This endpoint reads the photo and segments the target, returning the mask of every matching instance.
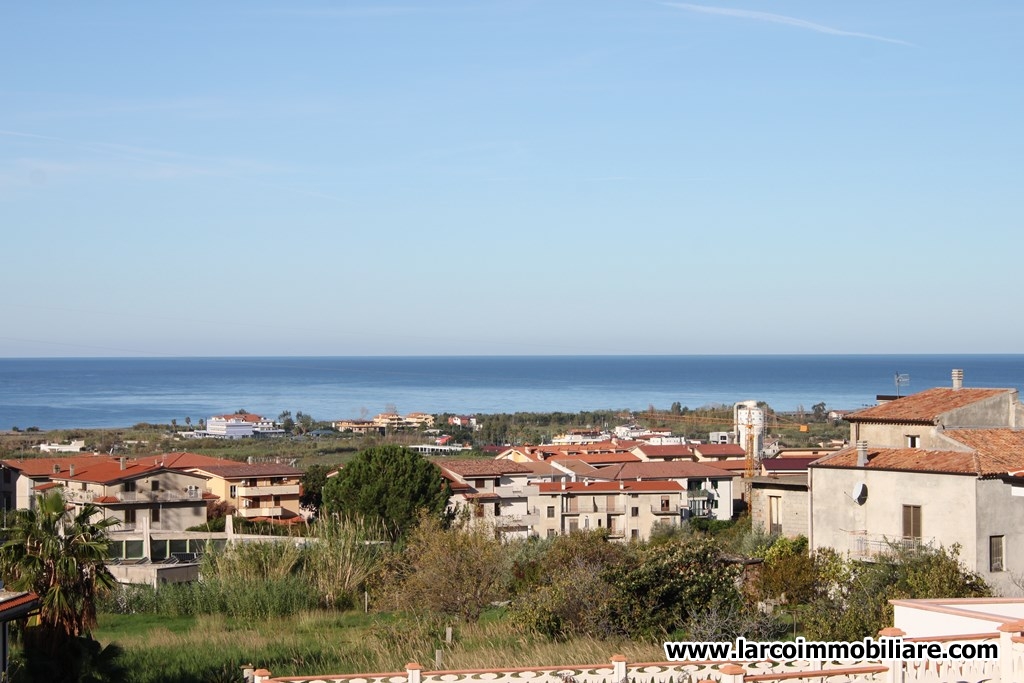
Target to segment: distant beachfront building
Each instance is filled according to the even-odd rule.
[[[236,439],[257,436],[266,436],[281,435],[285,432],[273,421],[258,415],[246,413],[237,413],[210,417],[207,421],[206,428],[201,435],[216,438]]]

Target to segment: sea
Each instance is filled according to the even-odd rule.
[[[691,408],[749,400],[764,401],[778,411],[806,410],[823,401],[829,409],[855,409],[874,404],[877,394],[904,395],[936,386],[951,386],[951,369],[964,369],[964,386],[1024,388],[1024,355],[683,355],[661,356],[335,357],[97,358],[0,359],[0,429],[37,427],[43,429],[122,427],[143,423],[197,422],[210,416],[244,410],[275,418],[281,411],[302,412],[324,421],[370,417],[383,411],[472,414],[563,411],[667,409],[675,402]]]

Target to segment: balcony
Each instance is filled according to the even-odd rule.
[[[652,514],[659,515],[679,515],[682,509],[689,509],[689,507],[676,504],[652,504],[650,507]]]
[[[562,514],[589,514],[596,513],[619,514],[624,514],[624,508],[619,504],[614,503],[610,504],[602,503],[595,504],[569,505],[562,509]]]
[[[521,498],[538,494],[539,488],[535,485],[515,484],[517,485],[506,485],[494,487],[493,492],[502,498]]]
[[[494,522],[497,527],[502,528],[514,527],[531,526],[539,524],[540,519],[540,515],[536,513],[531,513],[527,514],[505,514],[494,517]]]
[[[888,537],[881,535],[855,534],[854,549],[850,552],[855,558],[867,560],[871,560],[879,555],[889,553],[920,550],[925,548],[934,547],[934,538],[908,538]]]
[[[97,496],[94,492],[69,489],[65,488],[63,492],[64,498],[65,500],[70,502],[87,503],[93,502]]]
[[[256,486],[236,486],[236,496],[240,497],[283,496],[299,496],[300,492],[300,485],[297,483],[293,484],[262,485]]]
[[[196,488],[185,490],[130,491],[118,491],[107,495],[118,498],[118,502],[124,504],[138,504],[176,502],[192,500],[202,500],[204,492]],[[65,499],[76,502],[92,502],[95,498],[103,497],[99,494],[94,494],[83,491],[71,491]]]
[[[274,507],[252,507],[239,509],[237,513],[245,518],[266,517],[281,517],[283,513],[283,508],[279,506]]]

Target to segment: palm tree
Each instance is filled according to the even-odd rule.
[[[101,511],[93,504],[85,504],[72,516],[67,510],[61,491],[56,490],[37,496],[35,509],[21,511],[9,531],[8,540],[0,549],[0,571],[7,586],[17,590],[33,591],[41,597],[40,627],[56,636],[78,637],[89,633],[96,623],[96,600],[100,593],[113,588],[115,581],[105,564],[109,549],[108,529],[120,521],[114,518],[92,521]]]

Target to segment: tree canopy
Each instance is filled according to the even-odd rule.
[[[380,445],[362,451],[335,476],[329,479],[323,489],[322,511],[329,514],[338,514],[345,517],[358,516],[381,520],[393,538],[397,538],[416,525],[420,511],[444,520],[449,519],[448,504],[451,493],[450,487],[436,466],[411,450],[397,445]]]
[[[323,499],[323,490],[328,479],[327,475],[331,469],[328,465],[315,464],[308,467],[301,478],[302,492],[300,496],[300,506],[312,512],[315,517],[319,515]]]
[[[21,511],[9,533],[8,540],[0,549],[0,570],[7,585],[18,590],[35,591],[41,598],[40,625],[71,638],[87,634],[96,622],[96,599],[100,593],[114,585],[114,579],[105,565],[109,544],[106,530],[119,521],[113,518],[91,521],[100,511],[92,504],[82,506],[73,517],[66,514],[64,498],[58,490],[36,497],[36,509]]]

